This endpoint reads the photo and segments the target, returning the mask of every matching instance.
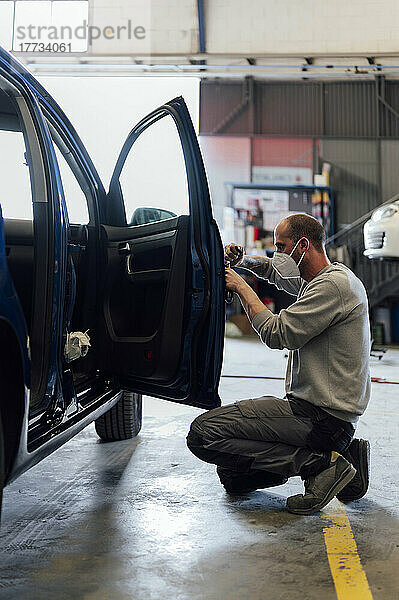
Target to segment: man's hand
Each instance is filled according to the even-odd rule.
[[[226,284],[226,288],[231,291],[239,293],[247,285],[243,278],[239,275],[233,270],[229,268],[226,268],[225,271]]]
[[[230,267],[236,266],[242,261],[244,254],[244,248],[234,243],[225,246],[224,251],[224,255],[225,263],[229,263]]]
[[[237,293],[251,323],[253,319],[258,313],[269,309],[264,305],[255,292],[246,282],[243,278],[230,268],[226,268],[226,274],[225,276],[227,289]]]

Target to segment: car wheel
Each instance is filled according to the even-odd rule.
[[[95,421],[95,429],[100,438],[105,441],[116,441],[134,438],[139,433],[142,423],[142,395],[127,391],[124,391],[120,400],[114,406]]]

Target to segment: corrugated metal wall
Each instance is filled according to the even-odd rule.
[[[340,225],[351,223],[361,215],[366,213],[381,202],[379,187],[379,177],[378,144],[374,141],[364,140],[360,141],[354,140],[321,139],[320,144],[320,152],[321,160],[331,164],[330,180],[337,198],[336,207],[336,222]]]
[[[255,133],[264,134],[318,136],[322,130],[322,107],[320,99],[322,89],[320,84],[314,84],[304,85],[300,83],[276,83],[266,84],[258,82],[255,88],[255,122],[258,126]]]
[[[380,123],[380,135],[387,138],[399,138],[399,87],[398,82],[390,82],[382,80],[379,89],[379,103],[380,107],[379,111]]]
[[[375,137],[378,133],[378,118],[376,91],[376,87],[374,82],[331,82],[323,85],[323,93],[321,101],[324,105],[324,125],[321,135],[337,137]]]
[[[262,153],[270,158],[273,145],[270,138],[284,138],[285,146],[296,143],[293,138],[310,138],[314,143],[313,167],[319,170],[323,161],[332,165],[330,182],[336,194],[336,227],[350,223],[399,191],[399,81],[386,81],[382,78],[375,81],[339,82],[275,82],[253,81],[237,82],[204,80],[201,84],[200,119],[200,135],[239,135],[253,138],[253,159],[262,148]],[[278,159],[271,159],[261,164],[277,165]]]
[[[389,198],[398,193],[399,193],[399,141],[395,140],[386,140],[381,142],[382,182],[382,197],[384,200]]]
[[[200,134],[205,135],[220,134],[271,135],[333,137],[399,137],[399,82],[380,82],[370,81],[348,82],[266,82],[247,79],[243,82],[237,82],[205,80],[201,81],[200,124]]]
[[[245,85],[241,82],[233,82],[224,84],[201,85],[200,92],[200,134],[204,133],[213,135],[230,133],[236,136],[241,134],[246,135],[253,132],[253,122],[251,118],[250,102],[244,105],[240,111],[237,110],[245,98]],[[230,122],[224,125],[225,120],[230,118],[230,114],[233,117]]]

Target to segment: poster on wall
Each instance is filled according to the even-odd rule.
[[[264,190],[255,189],[247,188],[235,188],[233,195],[233,205],[234,209],[250,210],[252,208],[256,207],[261,196]]]
[[[263,228],[268,231],[273,231],[274,227],[286,216],[289,214],[289,192],[285,190],[245,189],[240,188],[235,188],[233,196],[233,207],[238,211],[251,211],[261,209],[263,216]]]
[[[281,220],[289,214],[289,192],[281,190],[263,190],[263,196],[260,203],[263,213],[263,226],[265,230],[272,231]]]

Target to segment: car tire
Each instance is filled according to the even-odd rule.
[[[142,395],[127,391],[124,391],[121,398],[114,406],[95,421],[95,429],[100,438],[104,441],[115,441],[131,439],[137,436],[141,429],[142,423]]]

